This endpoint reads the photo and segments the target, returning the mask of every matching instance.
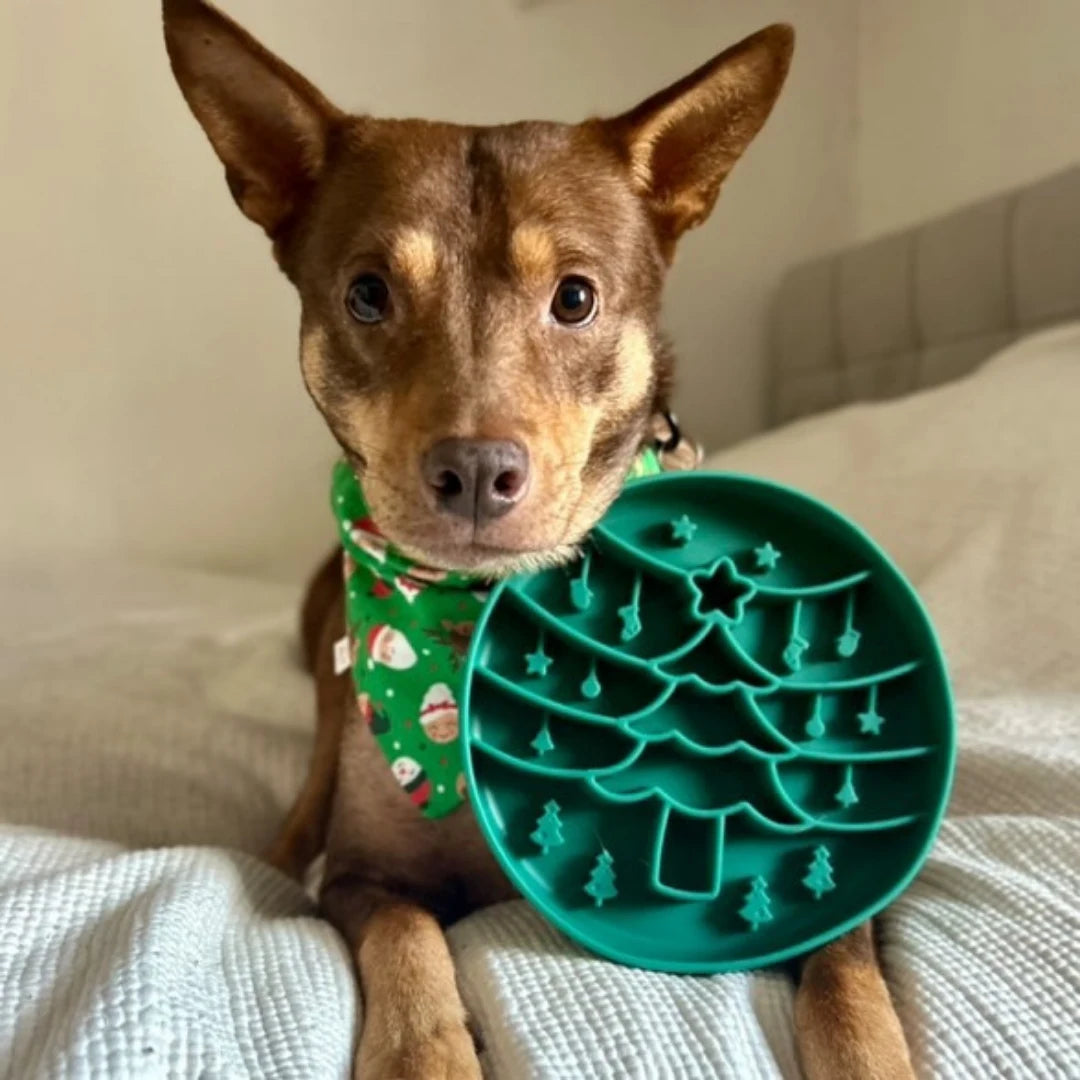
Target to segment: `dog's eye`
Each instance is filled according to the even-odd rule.
[[[551,306],[551,313],[558,322],[566,325],[579,327],[591,321],[597,310],[597,298],[593,286],[582,277],[570,276],[562,280],[557,287]]]
[[[369,324],[380,322],[385,316],[389,308],[390,294],[389,287],[383,278],[373,273],[365,273],[356,278],[350,286],[346,298],[346,304],[352,316],[360,322]]]

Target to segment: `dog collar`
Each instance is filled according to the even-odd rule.
[[[332,470],[331,501],[343,550],[346,634],[335,646],[335,671],[339,674],[350,668],[360,716],[367,724],[404,793],[427,818],[439,818],[459,807],[467,796],[460,749],[458,705],[462,668],[476,621],[488,596],[484,580],[418,565],[389,543],[372,520],[354,470],[342,459]],[[657,452],[646,448],[634,462],[627,481],[661,472]]]

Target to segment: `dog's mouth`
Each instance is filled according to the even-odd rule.
[[[540,545],[530,545],[490,542],[474,537],[456,542],[448,542],[427,536],[394,535],[391,531],[387,537],[404,555],[419,565],[486,579],[497,579],[524,572],[531,572],[570,561],[577,552],[579,543],[560,539]]]

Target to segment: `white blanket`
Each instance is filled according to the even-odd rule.
[[[176,571],[82,565],[6,571],[0,580],[0,818],[12,823],[0,829],[0,1075],[14,1079],[63,1077],[333,1078],[346,1075],[357,1007],[348,956],[299,890],[249,856],[265,843],[299,780],[310,740],[311,692],[293,659],[294,590]],[[970,380],[890,405],[854,408],[759,439],[714,460],[719,467],[771,476],[813,492],[857,519],[889,549],[920,589],[943,636],[957,692],[962,749],[951,814],[925,872],[883,919],[885,966],[922,1077],[1080,1077],[1080,467],[1080,328],[1074,325],[1017,346]],[[799,1077],[791,1035],[792,987],[779,973],[687,979],[634,971],[588,958],[517,902],[474,916],[450,931],[464,995],[485,1041],[485,1067],[494,1080]]]

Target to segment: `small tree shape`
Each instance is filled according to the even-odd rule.
[[[538,756],[542,756],[554,749],[555,745],[549,730],[548,720],[545,718],[543,723],[537,734],[531,742],[530,745],[536,752]]]
[[[530,834],[530,839],[546,853],[553,847],[561,845],[565,842],[561,832],[562,824],[559,817],[560,805],[554,800],[549,800],[544,807],[544,812],[538,820],[536,829]]]
[[[802,880],[803,885],[814,894],[815,899],[820,899],[825,892],[833,890],[836,886],[832,874],[832,868],[828,848],[822,844],[816,848],[807,874]]]
[[[738,913],[744,920],[749,923],[753,931],[757,931],[760,925],[773,919],[768,891],[768,886],[765,878],[758,876],[754,880],[745,898],[745,903]]]
[[[614,898],[617,894],[615,884],[615,875],[613,869],[613,857],[605,848],[597,857],[584,891],[593,898],[596,907],[602,907],[605,900]]]

